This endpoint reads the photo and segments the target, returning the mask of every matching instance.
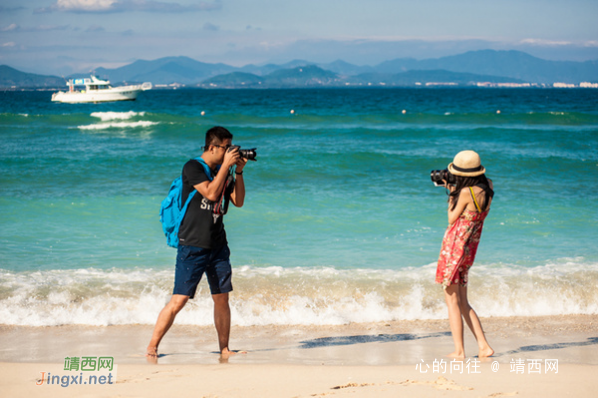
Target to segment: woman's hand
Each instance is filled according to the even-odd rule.
[[[443,181],[443,186],[449,190],[451,192],[453,192],[455,190],[455,186],[451,185],[445,180],[443,178],[442,183]]]

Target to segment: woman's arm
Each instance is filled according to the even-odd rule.
[[[453,201],[452,196],[449,202],[448,214],[448,218],[449,226],[456,222],[467,206],[471,201],[471,197],[468,188],[463,188],[460,192],[456,207],[452,210]]]

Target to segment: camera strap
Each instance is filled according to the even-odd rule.
[[[233,169],[231,168],[228,175],[226,180],[219,200],[215,205],[213,210],[214,214],[223,215],[227,213],[229,205],[231,189],[234,185]]]

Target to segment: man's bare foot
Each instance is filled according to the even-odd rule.
[[[484,358],[492,356],[494,353],[493,349],[489,346],[485,347],[487,348],[481,349],[479,351],[478,357],[480,358]]]
[[[157,364],[158,362],[158,356],[157,347],[155,347],[149,346],[145,355],[146,357],[147,362],[151,364]]]
[[[145,356],[148,357],[158,357],[157,347],[149,346],[148,345],[147,350]]]
[[[447,355],[447,357],[451,358],[460,359],[464,359],[465,357],[465,356],[464,352],[458,353],[459,352],[454,352],[452,353]]]
[[[238,354],[247,354],[247,351],[232,351],[227,348],[225,348],[221,351],[221,355],[220,359],[222,360],[226,360],[232,356]]]

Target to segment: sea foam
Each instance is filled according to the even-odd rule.
[[[114,128],[132,128],[147,127],[159,124],[158,122],[146,121],[137,121],[135,122],[122,122],[104,123],[88,125],[84,125],[78,126],[79,129],[84,130],[102,130]]]
[[[130,121],[127,120],[144,116],[147,112],[139,112],[129,111],[127,112],[94,112],[89,115],[100,119],[102,123],[98,123],[89,125],[81,125],[76,127],[82,130],[97,130],[116,129],[139,128],[143,128],[159,124],[158,122],[144,120]]]
[[[234,268],[234,291],[231,295],[232,322],[236,325],[336,325],[352,323],[447,318],[442,287],[434,283],[435,264],[401,269],[338,269],[331,267],[292,268],[243,266]],[[96,269],[17,272],[0,271],[0,319],[3,324],[37,326],[73,324],[104,325],[153,324],[158,314],[171,295],[174,269],[100,270]],[[477,265],[470,273],[469,300],[480,316],[529,316],[583,314],[598,314],[598,292],[595,288],[598,278],[598,263],[590,263],[580,259],[563,259],[532,268],[501,264]],[[177,323],[191,325],[211,325],[213,321],[213,305],[205,279],[200,284],[196,296],[177,317]]]
[[[138,112],[131,111],[127,112],[94,112],[89,115],[93,117],[99,118],[103,121],[118,120],[126,120],[132,118],[136,116],[144,116],[146,112]]]

